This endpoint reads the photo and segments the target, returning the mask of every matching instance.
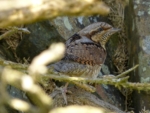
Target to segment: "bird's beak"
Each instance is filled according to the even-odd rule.
[[[117,28],[112,28],[108,30],[110,31],[109,32],[112,34],[116,33],[117,32],[121,31],[121,29]]]

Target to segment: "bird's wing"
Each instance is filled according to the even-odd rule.
[[[68,61],[72,61],[77,62],[82,64],[93,65],[93,66],[96,65],[100,65],[104,63],[106,56],[106,52],[104,48],[94,42],[88,38],[84,36],[80,36],[76,34],[77,35],[73,35],[66,43],[66,53],[64,59]]]
[[[86,70],[87,72],[87,67],[85,65],[74,62],[61,60],[61,61],[58,62],[48,66],[48,68],[53,68],[55,72],[62,73],[60,74],[65,74],[71,76],[80,76],[85,73]]]

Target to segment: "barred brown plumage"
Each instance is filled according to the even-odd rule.
[[[106,52],[105,45],[106,43],[109,39],[111,35],[119,31],[119,29],[114,28],[110,25],[104,22],[96,22],[98,23],[94,23],[86,27],[69,38],[66,42],[66,50],[64,58],[60,61],[54,64],[50,65],[51,68],[51,66],[53,67],[55,71],[65,74],[69,76],[76,76],[88,78],[92,78],[92,79],[97,77],[99,72],[100,72],[101,66],[105,61],[107,53]]]

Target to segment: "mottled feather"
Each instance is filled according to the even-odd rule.
[[[66,43],[66,53],[64,59],[65,60],[77,62],[82,64],[94,66],[95,65],[100,65],[104,63],[106,57],[106,53],[105,49],[101,47],[101,45],[94,42],[88,38],[84,36],[80,36],[76,34],[71,37],[70,38]]]
[[[64,58],[60,61],[54,64],[50,65],[51,68],[51,66],[53,67],[55,71],[66,74],[70,76],[79,76],[89,78],[96,78],[101,69],[101,65],[104,64],[107,53],[106,52],[105,45],[111,35],[118,31],[119,30],[112,27],[112,26],[104,22],[98,22],[90,25],[81,30],[69,38],[66,42],[66,50]]]

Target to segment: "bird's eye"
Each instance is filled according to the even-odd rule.
[[[98,29],[98,31],[102,31],[104,29],[102,27]]]

